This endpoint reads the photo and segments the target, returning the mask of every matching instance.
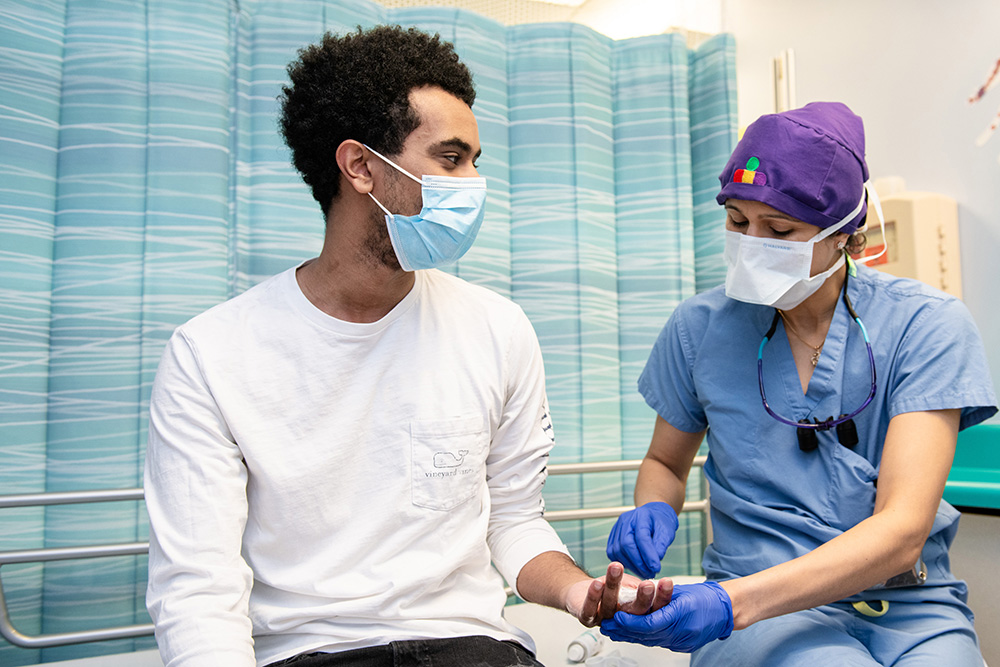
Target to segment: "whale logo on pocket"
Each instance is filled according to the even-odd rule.
[[[410,425],[410,459],[412,504],[417,507],[437,511],[450,511],[481,495],[485,504],[487,492],[486,460],[489,453],[490,435],[482,415],[413,421]]]
[[[457,455],[453,452],[447,451],[439,451],[434,454],[433,461],[434,468],[456,468],[462,465],[468,453],[467,449],[458,450]]]

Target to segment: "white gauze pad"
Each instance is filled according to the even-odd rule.
[[[637,588],[627,587],[623,586],[619,589],[618,600],[619,605],[627,604],[635,601],[637,597]]]

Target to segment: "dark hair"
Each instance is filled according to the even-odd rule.
[[[415,88],[427,85],[439,87],[461,99],[471,107],[476,97],[471,74],[459,59],[452,44],[414,28],[404,29],[399,26],[378,26],[340,36],[326,33],[320,42],[299,50],[299,58],[286,67],[292,84],[282,88],[280,130],[292,154],[292,161],[326,214],[339,191],[340,172],[334,155],[342,141],[353,139],[366,144],[383,154],[396,155],[401,152],[406,138],[421,122],[409,105],[409,93]]]
[[[848,238],[845,243],[845,247],[848,253],[855,257],[859,256],[863,252],[867,245],[867,237],[865,232],[854,232],[848,236]]]

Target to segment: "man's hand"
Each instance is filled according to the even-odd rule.
[[[666,578],[655,581],[643,581],[631,575],[626,575],[621,563],[611,562],[605,575],[595,579],[579,581],[569,588],[566,598],[566,609],[587,627],[598,625],[604,620],[613,617],[616,611],[622,611],[635,615],[644,615],[661,608],[670,601],[673,588],[672,580]]]

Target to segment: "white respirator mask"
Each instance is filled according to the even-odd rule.
[[[827,279],[843,266],[846,260],[846,253],[841,252],[839,258],[829,269],[814,276],[810,275],[815,245],[844,227],[860,213],[865,201],[865,193],[854,210],[835,224],[822,230],[808,241],[791,241],[780,239],[755,237],[727,230],[724,255],[727,266],[725,290],[728,297],[747,303],[770,306],[783,310],[793,309],[817,291]],[[882,216],[880,203],[869,181],[865,183],[865,189],[881,220]],[[882,252],[858,261],[869,262],[884,254],[884,247]]]

